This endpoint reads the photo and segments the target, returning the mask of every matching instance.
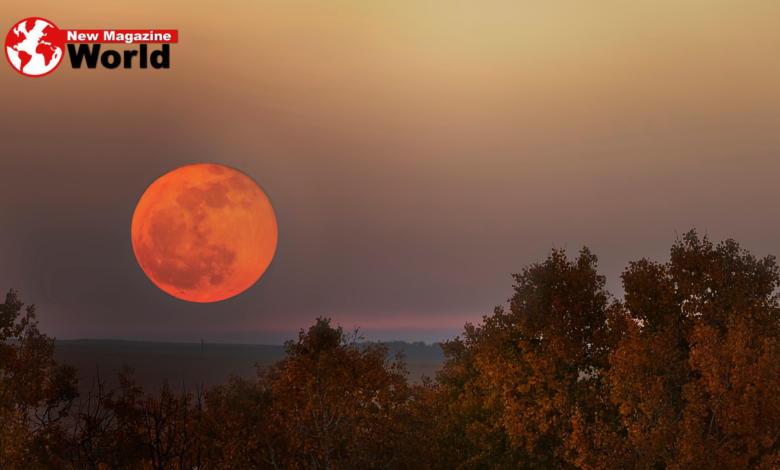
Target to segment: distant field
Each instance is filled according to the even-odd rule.
[[[166,379],[172,391],[180,391],[184,388],[194,391],[196,385],[207,388],[227,383],[231,375],[251,378],[256,376],[256,364],[266,367],[284,357],[283,347],[274,345],[251,345],[205,344],[201,353],[201,344],[189,343],[166,343],[100,340],[56,340],[55,358],[61,363],[66,363],[77,367],[81,392],[88,392],[98,376],[111,388],[118,387],[118,374],[125,363],[135,369],[134,380],[147,392],[152,392],[160,388]],[[419,381],[422,375],[433,376],[441,367],[443,359],[438,346],[408,344],[407,361],[410,382]],[[391,351],[403,347],[404,343],[391,343]]]

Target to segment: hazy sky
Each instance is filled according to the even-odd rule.
[[[665,262],[675,235],[695,227],[717,241],[732,237],[757,255],[780,254],[780,126],[780,1],[692,1],[344,0],[112,1],[62,1],[4,2],[0,15],[3,34],[22,18],[40,16],[65,29],[179,29],[179,43],[171,46],[171,69],[70,69],[67,57],[53,74],[31,80],[3,64],[0,74],[0,288],[17,288],[23,301],[37,304],[42,331],[61,338],[112,338],[254,342],[278,342],[322,314],[347,327],[360,324],[371,338],[437,341],[458,333],[465,321],[477,321],[512,294],[512,273],[546,256],[552,247],[566,246],[572,256],[585,244],[597,254],[610,291],[621,294],[619,275],[629,261],[645,257]],[[213,304],[192,304],[174,298],[155,287],[137,266],[130,240],[130,224],[136,202],[153,180],[181,165],[210,161],[235,167],[258,181],[272,200],[278,217],[279,245],[273,264],[256,285],[236,298]]]

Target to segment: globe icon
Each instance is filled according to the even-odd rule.
[[[28,18],[17,23],[7,34],[5,44],[6,57],[14,69],[25,76],[43,76],[54,70],[60,63],[63,57],[64,39],[56,26],[47,20],[40,18]]]

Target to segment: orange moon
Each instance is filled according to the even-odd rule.
[[[261,277],[270,264],[277,246],[278,232],[276,217],[269,198],[253,180],[237,170],[217,164],[198,164],[181,167],[164,175],[149,186],[138,203],[133,216],[131,232],[133,249],[140,266],[149,279],[162,290],[177,298],[193,302],[215,302],[236,296],[250,287]]]

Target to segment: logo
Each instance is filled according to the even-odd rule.
[[[6,57],[13,68],[23,75],[33,77],[47,75],[57,68],[62,60],[64,52],[64,43],[62,35],[56,26],[49,21],[41,18],[28,18],[19,22],[11,28],[6,37],[5,44]]]
[[[178,30],[60,30],[51,22],[42,18],[33,17],[22,20],[12,27],[6,36],[5,51],[9,63],[20,74],[30,77],[44,76],[55,70],[61,64],[67,46],[69,61],[72,68],[80,69],[83,63],[90,69],[97,68],[98,60],[104,68],[113,69],[120,67],[127,69],[136,66],[142,68],[166,69],[170,67],[170,49],[169,44],[178,42]],[[139,44],[138,50],[129,50],[119,51],[108,49],[101,51],[101,44],[121,44]],[[161,50],[149,51],[148,44],[161,44]]]

